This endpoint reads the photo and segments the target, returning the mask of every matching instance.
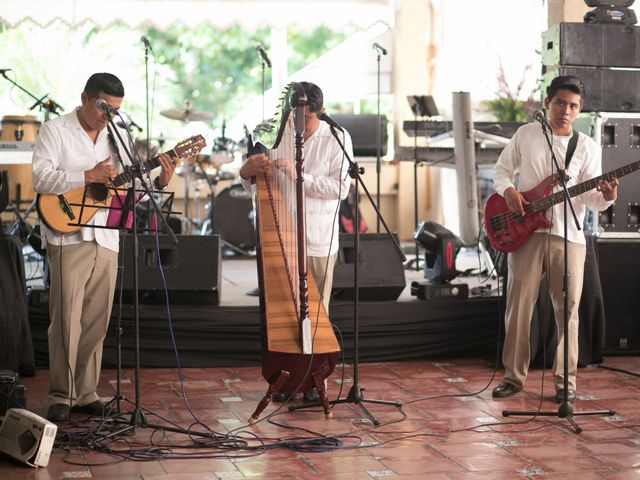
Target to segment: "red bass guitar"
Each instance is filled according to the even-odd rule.
[[[538,228],[550,228],[552,224],[545,216],[546,210],[563,200],[563,191],[551,193],[557,183],[556,174],[545,179],[532,189],[522,194],[529,203],[524,207],[525,211],[524,216],[510,211],[504,198],[495,192],[487,200],[484,211],[484,227],[491,245],[499,252],[512,252],[518,249]],[[570,197],[576,196],[595,188],[602,180],[609,181],[632,173],[640,169],[640,160],[573,186],[568,189]]]

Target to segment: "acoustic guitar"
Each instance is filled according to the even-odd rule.
[[[112,187],[119,187],[134,180],[135,176],[132,166],[127,166],[113,181],[110,185],[95,183],[73,189],[61,194],[38,194],[36,205],[40,219],[51,229],[62,234],[70,234],[75,233],[94,216],[99,210],[110,206],[115,192]],[[206,146],[206,140],[200,135],[195,135],[176,144],[174,148],[166,152],[172,159],[178,159],[193,156]],[[159,155],[144,163],[143,172],[152,170],[160,165]]]
[[[553,187],[558,184],[556,175],[551,175],[545,179],[532,189],[522,194],[529,203],[524,206],[525,216],[510,211],[503,196],[496,193],[492,194],[487,200],[484,211],[484,226],[491,245],[499,252],[512,252],[518,249],[538,228],[549,228],[553,225],[545,216],[546,210],[558,203],[562,202],[564,195],[562,191],[551,194]],[[609,181],[632,173],[640,169],[640,160],[568,188],[569,197],[574,197],[595,188],[602,180]]]

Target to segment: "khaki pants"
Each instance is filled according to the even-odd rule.
[[[84,405],[99,399],[96,391],[101,369],[103,342],[106,335],[114,295],[117,271],[117,253],[100,246],[95,242],[84,242],[63,246],[48,245],[47,252],[51,278],[50,297],[50,325],[48,330],[50,379],[49,384],[49,405],[58,403]]]
[[[329,306],[333,281],[333,274],[335,265],[337,258],[337,252],[329,257],[307,257],[307,262],[310,274],[312,275],[317,286],[326,311],[329,312]]]
[[[530,327],[533,310],[538,297],[540,282],[544,273],[548,276],[549,290],[555,315],[558,343],[553,368],[554,382],[556,389],[562,389],[564,376],[564,312],[563,284],[564,264],[564,240],[560,237],[543,233],[534,233],[524,245],[509,255],[508,261],[509,273],[507,287],[507,302],[505,318],[506,333],[502,358],[505,371],[504,380],[517,386],[524,386],[530,361]],[[585,245],[568,242],[568,328],[568,383],[570,388],[575,391],[578,355],[578,311],[582,290],[586,249]]]

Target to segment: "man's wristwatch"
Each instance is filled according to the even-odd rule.
[[[167,186],[168,185],[162,186],[160,186],[159,175],[157,178],[156,176],[153,183],[155,191],[156,190],[164,190]]]

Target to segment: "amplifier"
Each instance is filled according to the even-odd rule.
[[[26,387],[19,382],[18,374],[12,371],[6,370],[0,370],[0,417],[4,416],[7,410],[11,408],[26,408]]]
[[[443,283],[441,284],[433,283],[412,281],[411,286],[411,295],[416,296],[421,300],[426,300],[450,298],[455,298],[466,299],[469,295],[469,289],[467,284],[457,284]]]

